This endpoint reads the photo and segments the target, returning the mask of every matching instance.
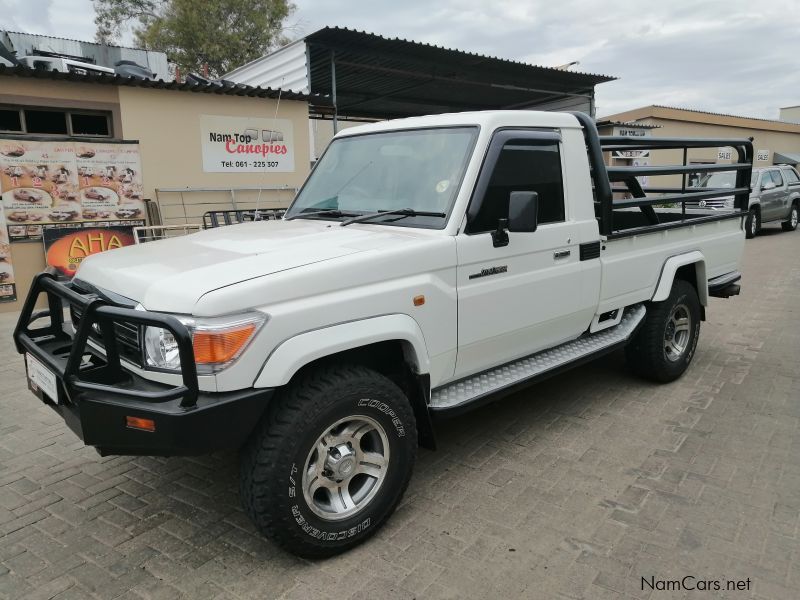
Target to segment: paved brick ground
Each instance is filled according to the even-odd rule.
[[[751,579],[750,592],[685,593],[685,597],[797,599],[800,582],[798,515],[800,508],[800,370],[800,312],[800,233],[786,235],[773,228],[747,244],[742,296],[731,301],[713,300],[692,369],[680,382],[658,387],[630,378],[619,355],[579,369],[443,426],[439,452],[423,452],[406,499],[387,527],[370,542],[342,557],[312,563],[288,556],[257,535],[239,508],[234,453],[194,459],[101,458],[77,441],[60,420],[26,391],[22,363],[8,342],[14,318],[0,315],[0,598],[110,599],[227,598],[653,598],[682,597],[684,593],[642,590],[641,578]]]

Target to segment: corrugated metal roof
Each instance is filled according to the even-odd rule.
[[[543,67],[397,38],[387,38],[366,32],[336,27],[327,27],[305,37],[310,59],[310,91],[332,96],[331,53],[335,53],[337,100],[340,114],[391,117],[471,110],[490,110],[512,108],[533,108],[538,104],[572,96],[587,96],[592,95],[596,84],[613,79],[612,77],[580,73]]]
[[[34,69],[21,66],[11,67],[0,65],[0,76],[14,76],[39,79],[85,83],[91,83],[157,89],[184,91],[199,93],[211,93],[223,95],[268,98],[281,98],[285,100],[313,101],[314,105],[329,106],[331,100],[323,96],[304,94],[295,92],[233,83],[220,83],[216,82],[198,83],[157,80],[149,80],[117,75],[96,74],[92,73],[82,74]]]
[[[296,76],[298,68],[306,67],[310,92],[333,96],[331,58],[335,55],[336,93],[339,114],[352,117],[387,118],[469,110],[486,110],[561,105],[559,101],[571,98],[588,109],[596,84],[616,79],[610,76],[576,72],[534,65],[397,38],[388,38],[362,31],[337,27],[326,27],[306,36],[293,44],[304,43],[305,53],[296,52],[293,60],[287,62],[284,48],[240,67],[225,76],[235,81],[261,84],[289,79],[299,86],[306,82]]]
[[[762,121],[773,123],[785,123],[787,122],[776,119],[769,119],[758,117],[747,116],[739,115],[695,109],[671,106],[654,104],[653,107],[679,111],[703,114],[716,116]]]
[[[623,121],[603,119],[596,121],[596,127],[621,126],[633,128],[651,129],[662,128],[661,125],[648,124],[635,121]]]
[[[777,120],[728,114],[724,113],[662,105],[649,105],[605,116],[604,119],[625,120],[633,120],[640,121],[647,119],[675,120],[688,122],[718,125],[756,130],[760,129],[772,131],[778,131],[790,133],[800,133],[800,124]]]
[[[427,53],[429,57],[437,54],[445,58],[452,59],[455,55],[473,62],[478,61],[491,61],[494,65],[501,63],[511,66],[523,67],[526,71],[532,69],[545,71],[555,74],[583,77],[595,84],[615,80],[615,76],[574,71],[531,64],[509,59],[480,54],[462,50],[396,37],[391,38],[360,30],[343,27],[325,27],[303,38],[308,41],[321,44],[328,43],[335,44],[340,46],[355,45],[362,47],[368,43],[378,45],[389,44],[395,47],[399,52],[408,52],[414,49],[421,53]]]
[[[25,55],[31,55],[37,50],[83,57],[98,65],[113,68],[119,60],[131,60],[146,67],[159,78],[165,79],[169,78],[169,68],[166,54],[162,52],[99,43],[52,36],[48,36],[10,31],[0,31],[0,41],[4,42],[11,50],[15,51],[18,57]]]
[[[93,42],[84,40],[79,40],[74,38],[70,38],[59,36],[55,36],[39,34],[34,34],[9,30],[2,30],[4,33],[13,34],[24,36],[28,36],[61,40],[72,42],[76,42],[84,44],[90,44],[99,46],[104,45],[109,47],[125,49],[140,50],[145,51],[140,48],[111,44],[101,44],[97,42]]]

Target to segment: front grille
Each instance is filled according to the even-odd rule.
[[[727,199],[721,198],[723,199],[712,199],[701,201],[686,201],[686,208],[726,209],[733,209],[733,200],[729,198]]]
[[[140,326],[134,324],[122,322],[113,323],[115,339],[120,357],[142,368],[141,331]],[[71,319],[76,330],[82,317],[82,312],[72,305],[70,308]],[[102,338],[99,332],[99,328],[95,323],[89,335],[90,339],[102,347],[103,345]]]

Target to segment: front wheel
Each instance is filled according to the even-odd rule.
[[[240,491],[245,510],[261,532],[294,554],[311,558],[325,557],[340,553],[362,542],[375,533],[396,507],[408,484],[416,455],[417,435],[413,412],[407,398],[393,382],[372,370],[357,366],[341,366],[315,370],[292,384],[277,397],[266,418],[255,431],[242,453]]]
[[[757,234],[760,228],[760,215],[759,211],[755,208],[751,208],[746,219],[745,230],[747,240],[754,238]]]
[[[626,355],[629,364],[636,373],[646,378],[663,383],[673,381],[682,375],[688,367],[693,357],[699,336],[701,311],[698,296],[694,286],[683,280],[675,280],[669,297],[664,301],[650,304],[643,324],[632,341],[626,348]]]
[[[790,211],[789,218],[781,224],[784,231],[793,231],[797,229],[798,223],[798,204],[795,202],[792,206]]]

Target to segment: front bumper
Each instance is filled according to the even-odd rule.
[[[121,306],[95,294],[83,295],[75,291],[70,283],[59,283],[50,273],[41,273],[34,281],[14,333],[17,352],[30,354],[54,375],[56,391],[53,398],[29,380],[29,387],[39,398],[60,414],[70,428],[88,445],[94,446],[100,454],[145,455],[183,455],[200,454],[241,446],[261,417],[273,393],[273,389],[250,389],[224,393],[200,392],[198,387],[191,336],[187,328],[174,317]],[[162,327],[172,332],[178,342],[182,367],[182,383],[176,387],[149,381],[121,367],[114,331],[115,324],[120,322]],[[83,315],[75,332],[64,322],[63,300],[79,309]],[[128,417],[152,420],[154,428],[153,432],[128,427]],[[105,351],[101,354],[86,342],[96,323]],[[41,293],[47,295],[49,309],[38,313],[32,312]],[[31,324],[40,319],[50,320],[46,326],[31,329]]]

